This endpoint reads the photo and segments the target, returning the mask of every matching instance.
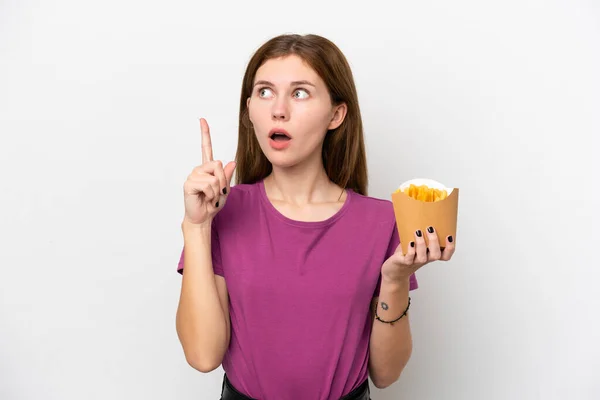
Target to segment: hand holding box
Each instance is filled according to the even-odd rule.
[[[451,236],[456,241],[459,188],[448,188],[436,181],[422,178],[405,181],[392,195],[392,201],[403,254],[407,253],[409,243],[414,240],[415,231],[419,230],[426,232],[427,227],[431,226],[436,230],[440,244],[441,250],[445,248],[447,237]],[[424,235],[426,242],[428,242],[426,235]]]

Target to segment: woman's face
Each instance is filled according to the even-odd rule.
[[[333,106],[326,85],[316,72],[297,56],[291,55],[281,58],[268,60],[258,70],[255,77],[253,91],[247,102],[250,120],[261,148],[267,158],[274,166],[285,167],[293,166],[313,157],[320,157],[322,146],[327,130],[338,128],[346,114],[346,105]]]

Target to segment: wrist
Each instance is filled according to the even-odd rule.
[[[382,274],[381,287],[381,291],[392,292],[408,292],[410,287],[410,277],[388,277]]]
[[[206,221],[202,223],[193,223],[188,220],[185,217],[182,223],[181,228],[184,236],[189,235],[194,235],[207,233],[211,232],[212,223],[212,219]]]

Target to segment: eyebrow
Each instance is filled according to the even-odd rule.
[[[307,80],[297,80],[299,81],[294,81],[290,83],[290,86],[301,85],[309,85],[315,87],[316,87],[316,85]],[[264,80],[259,80],[253,85],[255,86],[260,85],[275,86],[274,84],[268,81]]]

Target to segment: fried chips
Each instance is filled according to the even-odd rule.
[[[446,190],[442,189],[433,188],[423,184],[421,185],[411,184],[403,190],[401,189],[396,190],[396,192],[402,192],[413,199],[418,200],[425,202],[434,202],[443,200],[448,197],[448,193]]]

